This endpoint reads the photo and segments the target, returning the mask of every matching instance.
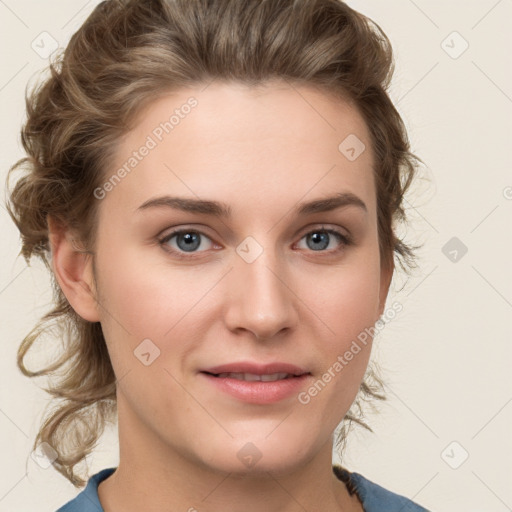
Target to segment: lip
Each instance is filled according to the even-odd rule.
[[[244,402],[256,404],[268,404],[275,403],[298,394],[305,384],[311,377],[311,373],[300,367],[289,363],[277,362],[266,364],[260,364],[246,361],[214,366],[204,370],[198,374],[216,389]],[[258,375],[266,375],[276,373],[287,373],[293,375],[293,377],[272,381],[245,381],[228,377],[219,377],[212,375],[222,373],[250,373]]]
[[[256,363],[249,361],[240,361],[221,365],[204,369],[202,371],[214,374],[227,373],[250,373],[260,375],[266,375],[276,373],[286,373],[298,376],[310,372],[300,367],[289,363],[281,362],[275,362],[264,364]]]

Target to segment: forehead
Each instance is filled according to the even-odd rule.
[[[296,202],[303,197],[314,198],[337,191],[350,191],[364,197],[371,210],[374,193],[373,165],[368,128],[354,105],[310,87],[278,82],[256,87],[237,83],[215,82],[210,84],[178,90],[156,99],[140,112],[131,131],[121,140],[116,150],[114,163],[105,179],[124,167],[123,178],[108,195],[109,203],[133,210],[151,196],[166,193],[191,197],[215,197],[232,204],[261,206],[262,201],[279,203],[287,199]]]

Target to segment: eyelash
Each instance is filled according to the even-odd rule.
[[[181,228],[167,234],[163,237],[158,239],[159,244],[165,251],[170,253],[181,259],[188,260],[200,257],[195,252],[187,253],[169,247],[167,244],[172,238],[178,235],[186,233],[194,233],[205,237],[211,240],[208,236],[200,231],[193,229]],[[325,253],[332,256],[340,252],[345,248],[353,244],[353,240],[350,236],[332,228],[326,228],[322,227],[322,228],[313,229],[302,236],[300,240],[314,233],[327,233],[335,236],[341,244],[337,249],[329,251],[310,251],[315,252]]]

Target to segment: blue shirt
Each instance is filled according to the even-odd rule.
[[[429,511],[405,497],[392,492],[367,479],[357,472],[350,472],[340,467],[335,465],[333,470],[337,477],[346,483],[348,489],[351,494],[355,492],[358,496],[363,506],[365,512],[429,512]],[[79,493],[76,497],[55,512],[104,512],[98,497],[98,485],[115,471],[116,468],[107,468],[91,476],[84,490]]]

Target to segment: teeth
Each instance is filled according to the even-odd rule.
[[[261,375],[261,380],[264,381],[272,381],[279,380],[287,378],[290,375],[286,373],[277,373],[275,374]]]
[[[264,375],[260,375],[247,373],[222,373],[217,375],[218,377],[225,378],[231,378],[239,380],[252,381],[262,381],[266,382],[280,380],[290,377],[292,375],[285,373],[277,373]]]

